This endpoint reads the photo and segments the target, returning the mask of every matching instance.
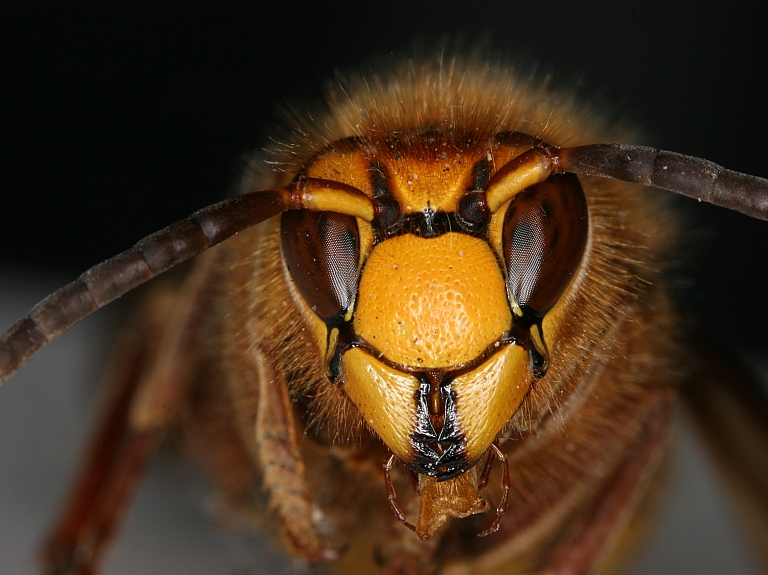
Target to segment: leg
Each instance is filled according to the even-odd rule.
[[[407,520],[405,515],[399,507],[397,503],[395,490],[391,480],[391,471],[396,460],[395,456],[391,455],[384,466],[384,470],[385,486],[388,500],[391,508],[395,516],[405,527],[414,532],[416,531],[416,527]]]
[[[507,457],[500,449],[495,442],[491,447],[491,452],[495,458],[498,458],[502,464],[502,498],[496,510],[496,517],[491,526],[478,534],[478,537],[484,537],[492,534],[498,531],[500,527],[502,519],[507,510],[510,487],[510,482],[509,465]],[[487,483],[486,469],[483,473],[483,480]],[[488,462],[492,462],[492,456],[489,454]]]
[[[121,343],[122,360],[112,370],[111,386],[116,391],[94,435],[94,440],[89,448],[79,477],[63,514],[43,550],[43,562],[45,573],[89,575],[96,572],[105,550],[113,538],[126,508],[155,444],[155,432],[134,432],[128,425],[130,408],[150,353],[150,342],[157,337],[156,326],[145,323]],[[146,306],[157,312],[157,305]]]
[[[286,386],[275,370],[272,364],[261,351],[256,351],[259,385],[259,401],[256,419],[256,439],[263,476],[263,486],[269,492],[270,507],[276,514],[281,524],[286,544],[290,550],[312,562],[338,558],[338,552],[322,547],[312,518],[313,511],[305,480],[305,468],[298,445],[290,398]]]
[[[45,572],[55,574],[90,575],[98,572],[100,562],[116,534],[162,432],[176,414],[179,406],[184,399],[192,371],[191,350],[207,295],[207,266],[199,264],[182,290],[162,288],[155,290],[138,314],[140,321],[124,338],[118,350],[119,361],[110,369],[109,386],[115,391],[89,449],[81,472],[64,513],[43,549],[43,563]]]
[[[643,485],[650,477],[660,461],[667,435],[670,416],[669,402],[661,395],[654,417],[650,419],[641,442],[637,448],[624,460],[606,486],[598,496],[593,507],[583,521],[576,525],[575,535],[561,542],[554,552],[545,568],[540,572],[544,575],[584,575],[592,571],[596,564],[610,545],[612,537],[619,535],[631,518],[636,500]]]

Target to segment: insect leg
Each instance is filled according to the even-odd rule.
[[[508,458],[494,442],[491,447],[491,453],[502,462],[503,469],[502,482],[503,493],[502,498],[497,508],[497,515],[492,525],[488,528],[478,534],[478,537],[483,537],[495,533],[500,527],[502,518],[507,509],[510,487],[510,478]],[[491,454],[488,461],[491,461]],[[490,467],[487,463],[486,467]],[[485,477],[485,469],[483,474]]]
[[[270,496],[270,506],[278,516],[282,527],[285,542],[293,552],[312,562],[336,559],[339,553],[334,550],[324,548],[321,544],[313,520],[313,511],[305,479],[305,468],[296,437],[296,425],[293,418],[291,402],[286,385],[262,350],[256,350],[254,354],[257,360],[259,387],[259,401],[256,419],[256,439],[263,476],[263,485]]]
[[[400,529],[398,523],[392,523],[377,542],[376,557],[378,562],[381,566],[381,573],[385,575],[393,575],[434,573],[436,564],[436,554],[441,541],[441,537],[434,537],[427,541],[413,537],[410,532]],[[411,531],[416,532],[416,527],[407,521],[405,514],[400,508],[396,501],[397,497],[391,476],[391,471],[397,460],[392,454],[383,467],[385,483],[388,501],[396,519]],[[413,481],[413,473],[406,468],[406,475]]]
[[[392,454],[384,466],[385,488],[386,486],[387,497],[393,512],[397,519],[405,526],[412,531],[416,531],[415,526],[407,521],[406,517],[396,502],[396,493],[391,480],[391,471],[396,460],[396,456]]]
[[[479,479],[478,484],[478,491],[482,490],[489,482],[490,474],[492,470],[493,463],[495,459],[495,449],[489,450],[485,465]]]
[[[88,574],[97,572],[99,563],[114,536],[156,442],[156,430],[137,431],[130,428],[129,419],[130,409],[151,353],[151,342],[157,338],[159,325],[142,326],[120,347],[127,353],[112,374],[116,376],[111,383],[116,392],[97,430],[66,508],[43,550],[42,557],[47,573],[67,573]],[[157,313],[157,301],[145,308]]]
[[[207,266],[198,266],[180,295],[176,289],[161,288],[155,291],[140,311],[141,322],[125,339],[120,350],[122,359],[111,371],[111,386],[116,392],[98,429],[87,455],[86,461],[66,509],[43,551],[43,560],[49,573],[96,574],[100,561],[114,537],[163,430],[176,415],[178,407],[185,397],[187,386],[194,368],[190,352],[197,330],[207,294]]]
[[[624,460],[603,490],[598,495],[593,506],[586,519],[573,531],[574,535],[564,541],[556,548],[547,565],[541,572],[550,575],[585,575],[593,570],[597,561],[610,545],[612,537],[619,536],[632,516],[637,497],[642,490],[638,489],[651,477],[661,459],[667,435],[671,412],[669,400],[664,393],[659,393],[655,416],[650,418],[645,429],[644,437],[633,452]]]

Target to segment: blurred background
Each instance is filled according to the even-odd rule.
[[[131,246],[138,239],[228,194],[243,166],[243,155],[264,145],[279,119],[278,106],[287,102],[315,102],[335,70],[355,70],[375,56],[406,55],[417,40],[427,47],[446,37],[461,37],[467,46],[488,38],[491,49],[536,63],[560,85],[572,84],[579,95],[641,130],[643,143],[709,159],[735,170],[768,177],[764,143],[768,120],[768,64],[764,7],[710,2],[644,3],[592,2],[567,4],[476,0],[470,3],[363,2],[303,3],[286,0],[269,6],[194,2],[150,6],[29,2],[0,13],[0,328],[6,329],[38,300],[94,264]],[[123,313],[119,305],[95,315],[40,355],[0,392],[0,573],[34,573],[31,553],[63,496],[98,394],[96,383]],[[683,198],[677,202],[693,240],[685,245],[679,300],[707,331],[758,366],[768,357],[768,255],[768,225]],[[255,573],[293,572],[295,565],[264,562],[256,541],[221,536],[203,511],[204,489],[196,472],[157,464],[136,509],[156,510],[143,524],[132,516],[109,573],[234,573],[243,566]],[[650,551],[636,572],[747,573],[750,564],[739,535],[697,534],[678,541],[657,534],[662,550]],[[690,525],[703,532],[702,500],[692,486],[680,492],[694,503],[671,533]],[[715,526],[732,522],[713,490],[723,516],[713,515]],[[714,548],[714,540],[727,541],[726,552]],[[717,563],[733,554],[737,563]]]

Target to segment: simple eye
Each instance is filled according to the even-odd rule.
[[[299,292],[305,301],[327,325],[339,324],[352,304],[357,290],[359,255],[359,234],[356,219],[351,216],[330,212],[314,212],[307,209],[284,213],[281,222],[281,240],[283,253],[288,269]]]
[[[586,200],[577,177],[571,174],[553,175],[540,184],[534,185],[517,195],[512,201],[505,216],[503,231],[503,246],[504,258],[507,268],[507,288],[509,293],[527,314],[539,319],[553,307],[563,293],[580,263],[586,242],[588,221]]]

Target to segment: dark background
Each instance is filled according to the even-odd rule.
[[[0,8],[0,317],[5,328],[45,294],[92,265],[131,246],[136,240],[224,196],[241,171],[243,154],[264,144],[277,120],[278,103],[319,99],[323,85],[336,69],[355,70],[376,55],[407,54],[417,38],[428,46],[446,36],[462,35],[467,46],[490,35],[493,49],[537,61],[561,83],[575,83],[580,94],[643,130],[643,143],[711,159],[733,169],[768,177],[768,162],[763,145],[768,124],[768,70],[766,9],[710,2],[668,4],[515,2],[368,2],[304,5],[290,0],[235,9],[211,1],[148,7],[28,3],[17,9]],[[60,504],[90,420],[88,406],[97,400],[93,389],[107,348],[118,330],[113,307],[78,326],[44,351],[1,390],[0,404],[0,560],[11,560],[4,572],[34,573],[33,552]],[[690,240],[680,251],[690,261],[678,294],[682,305],[725,342],[765,360],[768,355],[768,255],[768,224],[681,198]],[[161,467],[153,467],[110,562],[110,573],[233,573],[233,569],[202,559],[205,541],[219,545],[219,556],[238,556],[230,542],[215,539],[217,531],[199,504],[205,496],[180,490]],[[694,483],[684,480],[664,509],[679,507],[680,524],[695,528],[689,540],[671,537],[678,529],[655,529],[654,534],[682,564],[647,567],[644,572],[723,574],[720,534],[704,536],[704,497]],[[187,533],[191,514],[203,525],[197,536]],[[259,571],[281,572],[258,558]],[[697,450],[686,447],[679,452],[684,460]],[[151,552],[177,554],[162,561]],[[717,517],[710,523],[720,527],[727,520]],[[181,571],[181,560],[196,567]],[[742,564],[731,572],[748,573]]]
[[[278,120],[278,103],[320,99],[323,85],[336,69],[355,70],[376,55],[407,54],[417,38],[428,46],[441,38],[461,35],[468,46],[490,35],[492,48],[539,62],[562,83],[573,82],[582,96],[599,95],[600,105],[644,130],[644,143],[709,159],[736,170],[768,176],[764,144],[768,118],[768,67],[765,8],[686,1],[673,5],[613,2],[566,5],[525,2],[344,2],[308,5],[288,0],[242,8],[192,0],[181,6],[138,7],[33,3],[2,15],[0,106],[0,264],[61,272],[72,276],[133,244],[136,240],[226,195],[241,168],[243,154],[262,145]],[[768,351],[768,305],[762,295],[768,287],[768,225],[682,200],[695,240],[683,250],[694,257],[684,298],[721,336],[738,339],[738,346]]]

